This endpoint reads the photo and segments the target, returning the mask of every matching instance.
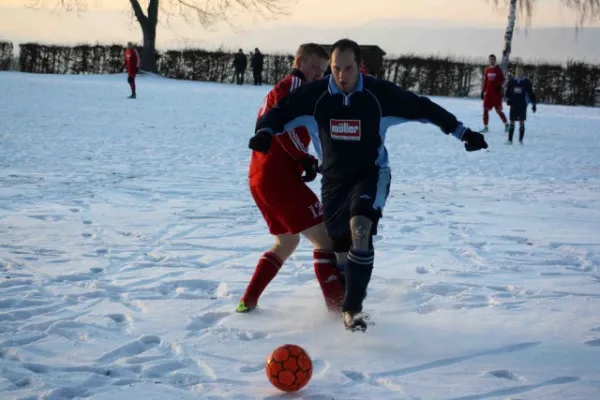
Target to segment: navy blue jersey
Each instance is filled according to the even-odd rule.
[[[510,103],[511,107],[522,108],[526,108],[528,104],[536,104],[536,98],[530,80],[527,78],[512,78],[509,82],[505,93],[505,97],[506,101]]]
[[[430,100],[403,89],[391,82],[361,74],[354,92],[345,94],[338,88],[332,76],[303,85],[290,94],[257,121],[256,131],[264,130],[274,134],[284,133],[286,129],[290,129],[299,126],[306,126],[310,134],[318,157],[322,162],[322,173],[324,178],[350,180],[370,174],[382,168],[388,168],[388,154],[384,144],[387,130],[391,126],[410,121],[435,124],[446,134],[451,134],[460,139],[465,129],[455,116]]]

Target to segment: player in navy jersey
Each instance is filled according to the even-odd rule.
[[[274,135],[296,126],[307,126],[317,155],[322,162],[321,198],[326,228],[334,243],[334,250],[340,259],[345,259],[345,290],[342,308],[344,324],[347,330],[366,330],[368,316],[362,312],[365,295],[372,273],[374,258],[373,238],[389,192],[391,179],[387,150],[384,145],[387,127],[409,121],[430,122],[440,127],[442,131],[464,141],[466,150],[473,151],[488,148],[484,136],[465,127],[450,113],[428,99],[402,89],[393,83],[360,73],[361,53],[357,43],[343,38],[330,48],[331,76],[302,86],[280,101],[275,107],[258,119],[254,136],[250,139],[249,147],[255,151],[268,152]]]
[[[528,104],[532,103],[532,110],[535,114],[537,110],[536,103],[536,97],[530,80],[524,74],[524,70],[522,66],[518,66],[514,77],[508,83],[505,95],[507,104],[510,108],[509,116],[510,124],[508,135],[508,139],[506,143],[512,145],[515,128],[515,122],[519,121],[519,142],[522,146],[525,132],[525,123],[527,115]]]

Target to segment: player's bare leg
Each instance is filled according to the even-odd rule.
[[[314,257],[314,271],[322,291],[328,310],[340,312],[343,298],[343,288],[340,279],[340,271],[337,266],[337,259],[335,253],[332,251],[333,243],[326,230],[325,224],[322,222],[302,232],[302,235],[312,242],[314,246],[313,259]]]
[[[362,313],[363,302],[368,284],[370,280],[373,268],[374,254],[371,235],[372,227],[372,220],[366,216],[358,215],[351,218],[350,222],[350,226],[352,238],[352,247],[348,254],[348,260],[345,268],[346,282],[345,294],[342,309],[346,328],[350,330],[366,330],[367,325],[366,320],[368,319],[366,315]]]
[[[284,262],[290,257],[297,247],[300,241],[300,236],[287,233],[275,236],[275,243],[273,247],[262,255],[258,263],[254,273],[242,298],[236,309],[237,312],[248,312],[254,310],[262,293],[279,271]]]
[[[483,116],[483,120],[484,128],[479,132],[485,133],[489,131],[488,125],[489,121],[489,108],[484,104]]]
[[[293,235],[289,233],[278,235],[275,236],[275,242],[274,246],[269,251],[275,254],[284,262],[291,256],[296,249],[300,242],[300,238],[299,234]]]
[[[508,133],[510,125],[509,126],[507,118],[506,116],[502,109],[502,105],[497,105],[494,107],[496,112],[502,121],[505,126],[505,131]]]

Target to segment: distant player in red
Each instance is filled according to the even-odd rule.
[[[314,270],[324,296],[327,309],[340,312],[343,290],[332,242],[325,229],[322,206],[318,198],[306,184],[317,177],[318,162],[307,150],[310,143],[310,137],[306,127],[300,127],[278,136],[267,154],[253,151],[249,168],[249,181],[250,191],[268,226],[270,234],[275,237],[275,245],[261,256],[255,271],[247,288],[237,307],[236,312],[247,312],[255,309],[261,294],[299,244],[301,234],[314,244]],[[272,88],[259,111],[258,117],[262,116],[292,91],[304,83],[322,78],[327,65],[329,56],[321,46],[313,43],[300,45],[296,54],[293,70]]]
[[[131,90],[131,94],[129,98],[136,99],[136,90],[135,79],[136,75],[139,71],[140,61],[139,55],[132,42],[127,42],[127,48],[125,52],[125,62],[122,68],[127,68],[128,78],[127,80],[130,86]]]
[[[481,99],[483,99],[483,104],[484,110],[483,117],[484,129],[480,132],[488,132],[489,112],[491,109],[495,109],[505,126],[506,133],[508,132],[509,126],[507,119],[502,110],[503,97],[504,91],[503,87],[505,80],[504,74],[500,66],[496,64],[496,58],[493,54],[488,57],[489,65],[485,70],[481,94]]]

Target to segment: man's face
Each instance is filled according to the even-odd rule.
[[[516,76],[522,77],[524,74],[524,69],[521,67],[517,67],[516,70]]]
[[[327,63],[328,61],[321,58],[316,55],[310,55],[300,60],[300,64],[299,69],[303,74],[307,82],[309,82],[320,79],[322,78],[327,67]]]
[[[489,57],[488,60],[490,66],[492,66],[492,67],[496,65],[496,58],[494,57]]]
[[[340,89],[345,93],[349,93],[354,90],[358,80],[359,74],[359,68],[352,50],[339,51],[337,48],[331,55],[331,67],[333,78]]]

